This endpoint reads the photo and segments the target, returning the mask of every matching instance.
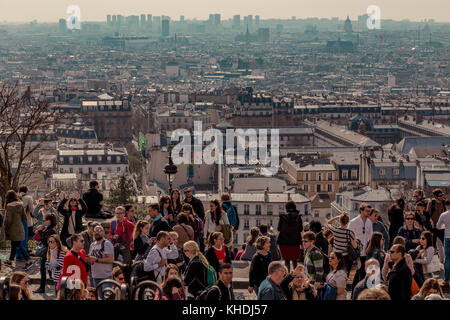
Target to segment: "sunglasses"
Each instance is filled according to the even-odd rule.
[[[80,240],[78,241],[82,243],[86,242],[82,239]]]
[[[389,253],[393,254],[397,252],[393,250],[389,250]]]
[[[96,233],[100,233],[104,230],[100,229],[96,229],[98,230],[95,230],[92,232]]]
[[[424,237],[419,238],[422,240],[426,240],[426,238]]]
[[[50,240],[47,242],[50,244],[56,243],[56,241]]]
[[[311,242],[311,240],[302,240],[302,242]]]
[[[406,218],[406,220],[414,220],[414,218]]]
[[[332,260],[337,259],[335,256],[330,256],[329,259]]]
[[[118,280],[123,281],[124,279],[124,277],[121,277],[117,278]]]
[[[189,252],[189,250],[184,249],[183,252]]]

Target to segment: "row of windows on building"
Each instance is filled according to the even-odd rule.
[[[250,220],[246,219],[243,222],[243,230],[250,230]],[[259,219],[254,219],[255,223],[254,226],[259,227],[262,225],[261,220]],[[273,220],[271,219],[267,221],[268,228],[269,227],[273,226]]]
[[[60,162],[66,162],[65,159],[68,159],[68,163],[70,164],[74,164],[74,157],[72,156],[66,157],[62,157],[60,156],[59,158]],[[94,159],[94,156],[87,156],[87,161],[88,163],[92,163]],[[122,157],[120,156],[116,156],[115,161],[116,159],[116,163],[121,163],[122,161]],[[113,158],[111,157],[113,156],[107,156],[106,159],[107,163],[112,163]],[[103,162],[103,156],[96,156],[97,163],[98,162]],[[78,163],[83,163],[83,156],[79,157],[75,157],[78,159]]]
[[[71,167],[71,168],[66,169],[62,168],[59,169],[60,173],[74,173],[75,169]],[[121,167],[117,167],[116,170],[116,172],[128,172],[128,167],[123,168]],[[104,171],[110,172],[114,171],[114,168],[110,167],[106,167]],[[89,174],[94,173],[94,169],[96,168],[89,167],[88,170],[88,172]],[[78,168],[78,172],[79,174],[83,174],[83,168]],[[98,167],[96,172],[101,172],[103,168],[102,167]]]
[[[322,173],[316,173],[317,179],[317,181],[324,181],[328,180],[329,181],[333,181],[333,173],[326,173],[328,174]],[[309,180],[315,181],[309,178],[311,177],[309,173],[305,173],[304,178],[305,176],[305,180],[303,181],[311,181]],[[324,179],[327,178],[326,180]]]
[[[304,184],[303,187],[303,191],[308,192],[334,192],[334,189],[332,184],[323,185],[319,184],[313,185]]]

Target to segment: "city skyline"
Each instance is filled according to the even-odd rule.
[[[231,0],[223,2],[200,0],[193,0],[188,3],[178,0],[156,0],[150,3],[139,0],[130,0],[125,3],[116,0],[111,1],[63,0],[43,0],[38,3],[31,3],[27,0],[4,0],[0,5],[0,22],[29,22],[35,20],[39,22],[56,22],[61,18],[66,18],[70,15],[65,11],[69,5],[78,5],[81,10],[81,21],[106,21],[106,14],[137,15],[143,13],[155,16],[166,15],[177,21],[182,14],[188,20],[197,19],[206,21],[211,13],[220,13],[222,20],[231,19],[235,14],[246,15],[258,15],[263,19],[289,19],[294,15],[297,19],[314,18],[328,18],[337,17],[344,20],[349,15],[351,20],[356,20],[359,15],[365,14],[368,6],[377,4],[381,9],[381,19],[421,21],[425,19],[433,19],[437,22],[450,22],[448,15],[450,8],[450,2],[445,3],[440,0],[430,0],[425,2],[421,0],[399,0],[394,3],[386,0],[343,0],[339,1],[329,0],[318,0],[314,2],[304,1],[294,2],[290,0],[268,1],[247,0],[244,5],[239,0]]]

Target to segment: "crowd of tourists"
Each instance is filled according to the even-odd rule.
[[[138,218],[134,204],[125,204],[117,207],[105,233],[105,225],[94,219],[85,224],[86,218],[104,218],[108,215],[102,212],[103,197],[96,181],[92,181],[88,193],[65,194],[62,200],[54,207],[51,199],[39,199],[36,205],[26,186],[21,186],[18,193],[11,189],[5,196],[5,210],[0,222],[2,239],[11,241],[10,258],[2,264],[12,269],[16,259],[25,261],[24,271],[13,271],[9,281],[9,300],[30,300],[28,271],[34,263],[29,254],[39,256],[40,286],[34,293],[46,293],[47,277],[53,281],[55,294],[61,299],[61,279],[69,279],[69,300],[97,300],[96,287],[104,283],[100,291],[113,288],[116,299],[120,299],[119,285],[126,283],[126,272],[118,265],[134,265],[132,276],[136,284],[147,279],[160,286],[154,299],[223,301],[236,300],[232,281],[234,260],[249,261],[248,292],[256,295],[258,300],[435,300],[444,299],[443,288],[449,286],[450,270],[450,200],[446,200],[442,190],[436,189],[428,199],[422,190],[416,190],[412,199],[396,199],[387,212],[388,221],[383,221],[378,210],[363,202],[359,208],[359,214],[352,219],[345,212],[329,220],[324,224],[316,220],[304,224],[295,203],[289,200],[285,205],[285,213],[280,213],[276,234],[271,226],[261,225],[250,230],[250,236],[241,248],[234,247],[234,235],[239,228],[239,214],[228,193],[222,194],[220,199],[212,199],[206,212],[202,202],[194,196],[190,188],[175,189],[146,208],[146,216]],[[33,238],[37,244],[35,252],[29,252],[28,243]],[[439,278],[442,260],[444,265],[444,278]]]

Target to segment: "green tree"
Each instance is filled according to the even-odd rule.
[[[112,206],[117,206],[126,204],[131,202],[133,197],[135,197],[137,194],[133,181],[122,175],[119,179],[116,185],[111,188],[110,195],[109,199],[106,200],[107,203]]]

